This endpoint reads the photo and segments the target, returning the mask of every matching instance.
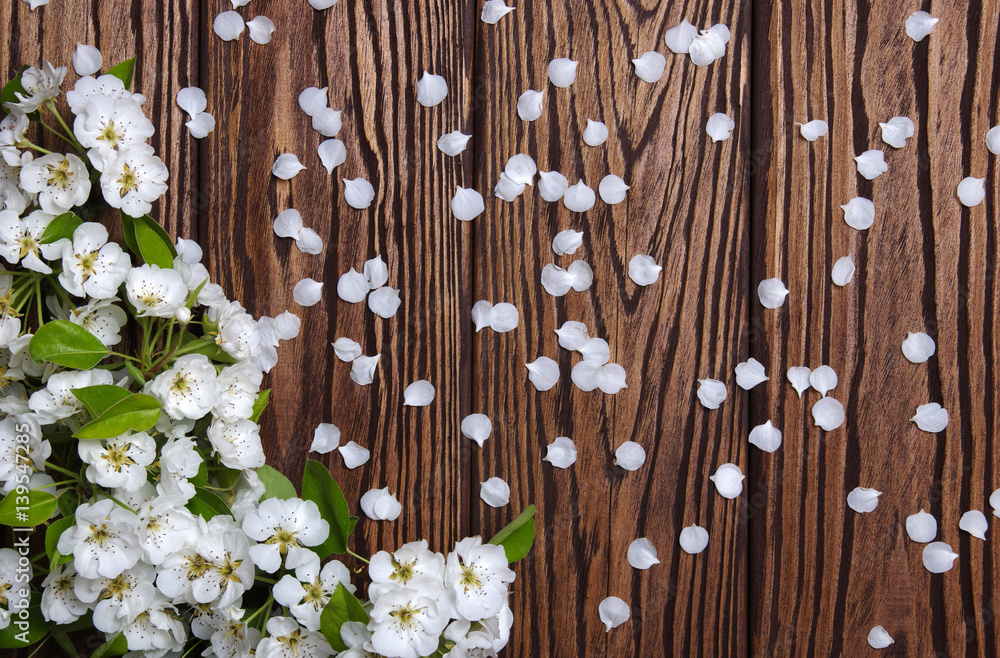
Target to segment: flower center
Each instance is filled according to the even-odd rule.
[[[317,608],[322,607],[326,602],[324,592],[321,583],[318,578],[314,582],[305,588],[305,594],[303,598],[303,603],[312,603]]]
[[[72,173],[69,169],[69,164],[68,159],[64,157],[58,164],[47,166],[49,176],[47,182],[48,186],[59,186],[64,188],[68,187],[71,182],[73,177]]]
[[[131,446],[130,442],[122,445],[118,445],[108,446],[104,455],[105,459],[115,471],[120,472],[122,468],[126,466],[135,465],[133,459],[127,454]]]
[[[114,120],[109,122],[98,137],[98,140],[102,140],[108,142],[111,146],[117,143],[119,139],[119,135],[115,128]]]
[[[78,257],[79,266],[83,273],[84,280],[96,274],[96,270],[95,265],[99,254],[95,251],[91,251]]]
[[[404,585],[408,583],[415,575],[414,562],[405,562],[401,563],[394,560],[395,569],[391,577],[393,579]]]
[[[279,527],[271,537],[267,539],[265,543],[270,544],[278,544],[280,553],[285,554],[289,546],[298,546],[299,544],[296,537],[296,533]]]
[[[38,243],[33,236],[26,232],[20,236],[17,241],[20,246],[20,257],[22,258],[29,253],[38,254]]]
[[[390,616],[396,619],[401,626],[410,627],[416,625],[416,615],[422,609],[413,607],[409,604],[397,608],[390,613]]]
[[[467,591],[469,588],[478,588],[482,586],[482,582],[479,576],[473,567],[469,566],[463,566],[461,582]]]
[[[91,535],[84,541],[95,544],[100,547],[103,547],[113,539],[114,535],[103,524],[98,527],[94,525],[90,525]]]
[[[242,560],[233,561],[227,558],[225,562],[218,570],[222,580],[237,583],[241,583],[241,579],[237,573],[237,570],[242,563]]]
[[[183,394],[191,391],[191,386],[186,374],[182,373],[177,373],[175,376],[171,385],[171,390],[175,392]]]
[[[138,188],[138,177],[135,169],[125,163],[122,172],[117,181],[120,187],[120,194],[122,198],[128,193]]]

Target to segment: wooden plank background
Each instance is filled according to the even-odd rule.
[[[998,119],[997,6],[922,5],[942,20],[928,39],[916,45],[903,32],[912,2],[698,0],[684,3],[615,0],[524,2],[494,27],[479,21],[481,3],[344,1],[321,13],[302,1],[253,0],[240,14],[269,16],[278,28],[270,45],[218,40],[210,24],[231,3],[221,0],[55,0],[33,13],[19,0],[0,5],[0,25],[9,26],[0,64],[7,74],[22,63],[68,65],[77,41],[99,46],[107,63],[138,57],[136,81],[157,131],[152,143],[171,170],[171,191],[153,210],[171,233],[200,240],[214,278],[256,315],[294,311],[303,319],[300,338],[282,347],[263,433],[270,462],[292,476],[301,470],[315,424],[331,421],[373,454],[366,466],[349,472],[335,453],[325,459],[351,501],[373,486],[397,492],[405,510],[397,523],[360,522],[353,549],[362,554],[425,536],[438,551],[468,533],[492,534],[529,502],[538,505],[538,539],[513,588],[514,627],[507,656],[868,655],[867,630],[881,623],[898,641],[885,655],[994,656],[997,648],[998,544],[992,530],[985,544],[958,531],[958,518],[967,509],[985,510],[1000,467],[993,441],[1000,427],[994,394],[997,353],[997,185],[983,136]],[[633,186],[625,203],[578,214],[542,201],[533,187],[512,204],[491,194],[507,158],[519,152],[594,188],[610,172]],[[615,396],[581,392],[569,382],[575,357],[558,347],[553,330],[570,319],[584,321],[627,370],[629,387]],[[336,278],[379,253],[404,301],[397,316],[387,321],[335,297]],[[828,435],[812,426],[813,392],[799,400],[783,376],[789,366],[833,365],[849,421]],[[330,106],[343,110],[347,162],[328,176],[315,151],[321,139],[297,104],[298,92],[311,85],[330,86]],[[662,34],[685,17],[699,27],[723,21],[733,33],[725,58],[702,69],[666,50]],[[924,506],[961,557],[947,575],[928,575],[903,530],[904,518]],[[591,290],[553,299],[539,287],[541,267],[579,258],[594,266]],[[271,233],[272,218],[289,206],[298,209],[327,245],[319,256],[307,256]],[[192,140],[173,98],[188,84],[205,88],[218,128],[205,140]],[[342,335],[383,356],[373,385],[357,387],[328,344]],[[517,304],[522,324],[511,334],[474,333],[469,311],[478,299]],[[951,426],[935,438],[907,423],[917,405],[937,400],[951,412]],[[484,193],[487,210],[470,224],[455,221],[447,205],[458,184]],[[707,477],[727,461],[747,472],[746,491],[734,502],[719,498]],[[839,206],[858,194],[872,198],[880,212],[866,233],[846,227]],[[900,151],[882,145],[877,124],[897,114],[914,119],[918,134]],[[923,366],[908,364],[898,349],[908,330],[934,335],[939,353]],[[425,69],[446,76],[450,95],[435,109],[415,104],[416,82]],[[772,455],[747,450],[747,431],[768,418],[784,431],[784,446]],[[558,360],[562,379],[542,394],[528,383],[524,364],[543,354]],[[623,275],[631,256],[649,253],[665,268],[657,284],[639,289]],[[748,394],[736,389],[732,368],[751,355],[766,365],[771,380]],[[667,55],[667,72],[652,86],[636,79],[630,60],[649,49]],[[989,178],[987,201],[971,211],[958,205],[954,187],[966,174]],[[852,157],[868,148],[884,148],[890,171],[872,183],[857,176]],[[596,607],[609,594],[631,604],[633,621],[606,634]],[[359,176],[374,183],[376,202],[364,212],[346,206],[341,179]],[[719,411],[707,412],[694,397],[698,377],[726,380],[730,395]],[[778,275],[792,291],[784,307],[766,312],[755,299],[757,282]],[[565,472],[540,461],[557,435],[575,439],[580,459]],[[475,411],[492,417],[494,434],[482,449],[460,436],[460,420]],[[511,483],[512,505],[495,511],[479,500],[479,482],[495,475]],[[661,564],[641,573],[626,562],[628,544],[642,535],[657,545]],[[846,507],[845,495],[858,484],[885,491],[876,513],[857,516]],[[306,310],[292,303],[291,286],[306,275],[326,282],[324,301]],[[581,61],[573,87],[557,90],[545,77],[548,60],[565,56]],[[427,409],[402,408],[402,389],[423,377],[437,386],[437,400]],[[632,474],[612,466],[615,448],[628,439],[644,445],[648,463]],[[679,551],[677,533],[692,522],[709,528],[710,548],[697,557]],[[515,99],[528,88],[545,90],[543,117],[532,124],[516,118]],[[705,119],[714,112],[727,112],[737,123],[731,139],[714,145],[704,133]],[[271,162],[282,152],[295,152],[308,168],[289,183],[270,176]],[[584,247],[573,256],[555,257],[550,239],[566,227],[586,232]],[[474,135],[468,151],[453,159],[436,150],[437,137],[454,129]],[[859,267],[853,283],[842,289],[830,285],[831,263],[849,253]],[[579,136],[588,117],[606,122],[612,135],[603,147],[586,147]],[[827,118],[832,132],[812,145],[799,137],[793,122]]]

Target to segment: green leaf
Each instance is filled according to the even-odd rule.
[[[257,473],[265,489],[264,498],[276,498],[286,500],[299,497],[295,488],[288,478],[272,467],[267,465],[257,468]]]
[[[18,614],[12,615],[9,626],[0,632],[0,648],[7,649],[22,649],[33,644],[42,638],[53,625],[53,622],[47,622],[42,615],[38,604],[28,606],[28,619],[23,623],[26,627],[23,631],[18,625]]]
[[[59,626],[53,626],[50,631],[50,634],[58,646],[71,658],[78,658],[79,654],[76,649],[72,641],[64,630]]]
[[[74,435],[77,439],[106,439],[116,437],[128,431],[145,431],[154,426],[161,416],[161,405],[157,399],[145,394],[134,393],[111,406],[98,416],[79,429]]]
[[[80,370],[90,370],[109,354],[108,350],[96,337],[83,327],[68,321],[56,320],[43,325],[36,331],[29,344],[29,353],[32,359],[38,363],[45,361]]]
[[[120,656],[125,654],[128,650],[126,637],[122,633],[118,633],[115,637],[109,640],[99,647],[91,654],[90,658],[104,658],[107,656]]]
[[[322,518],[330,524],[330,533],[328,539],[320,545],[312,549],[323,559],[334,553],[341,554],[346,552],[348,539],[357,521],[357,517],[351,517],[348,504],[339,486],[324,465],[314,460],[308,460],[304,469],[302,488],[302,498],[316,503]]]
[[[124,84],[125,89],[130,89],[133,80],[135,67],[135,59],[134,57],[114,66],[107,71],[107,73],[121,79]]]
[[[140,386],[144,386],[146,381],[140,370],[130,361],[125,360],[125,364],[126,368],[136,384]]]
[[[78,216],[72,212],[66,212],[54,218],[47,226],[39,240],[41,244],[49,244],[60,239],[72,239],[75,230],[82,224],[82,220]]]
[[[261,416],[267,407],[269,400],[271,389],[265,389],[258,394],[253,406],[253,411],[250,420],[257,424]]]
[[[135,231],[135,219],[121,212],[121,217],[124,240],[130,252],[136,255],[140,253],[136,242]]]
[[[145,263],[158,266],[165,269],[172,268],[173,260],[176,255],[176,251],[167,233],[157,222],[147,215],[134,219],[134,233],[136,245],[139,254]]]
[[[231,512],[227,504],[216,494],[202,487],[196,487],[196,495],[188,501],[187,508],[192,512],[199,515],[207,521],[218,515],[231,515]]]
[[[533,544],[535,533],[535,523],[533,517],[535,513],[535,505],[529,505],[517,518],[501,530],[490,540],[490,544],[498,545],[504,548],[509,563],[516,562],[527,555]]]
[[[321,632],[334,649],[338,652],[342,652],[348,649],[341,636],[341,627],[345,622],[350,621],[360,622],[365,624],[369,623],[369,616],[358,599],[345,588],[340,582],[321,614]]]
[[[8,103],[17,103],[18,101],[16,93],[26,94],[21,81],[22,72],[29,66],[24,65],[12,79],[5,84],[0,95],[0,103],[2,103],[6,112]]]
[[[0,503],[0,524],[16,527],[26,527],[38,525],[48,520],[57,507],[56,497],[47,492],[38,490],[34,491],[30,490],[20,496],[15,489],[5,496]]]
[[[45,535],[45,548],[47,556],[52,564],[60,564],[68,562],[72,560],[73,556],[61,556],[57,549],[58,540],[65,530],[76,524],[75,516],[67,516],[59,519],[50,524]]]
[[[81,402],[93,418],[97,418],[113,406],[131,395],[129,391],[121,387],[110,385],[97,385],[70,390],[72,394]]]
[[[58,509],[64,517],[73,516],[79,506],[80,502],[79,493],[74,489],[64,489],[57,498]]]
[[[208,471],[206,462],[202,458],[197,474],[189,480],[191,484],[196,487],[204,487],[207,483],[207,479]]]

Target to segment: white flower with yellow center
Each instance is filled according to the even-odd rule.
[[[126,626],[121,631],[125,638],[131,654],[147,656],[151,658],[168,654],[178,655],[183,651],[187,637],[186,626],[182,616],[174,605],[160,593],[154,590],[154,594],[147,608],[140,613]]]
[[[140,94],[134,94],[125,89],[123,81],[115,75],[106,74],[98,77],[88,76],[80,77],[76,82],[73,90],[66,92],[66,99],[73,114],[78,115],[84,112],[89,101],[96,96],[106,96],[114,100],[122,98],[131,98],[140,103],[145,102],[145,97]]]
[[[14,159],[21,160],[19,149],[28,146],[22,141],[31,123],[26,113],[16,107],[10,107],[10,112],[0,123],[0,154],[9,166]],[[15,180],[15,184],[19,181]]]
[[[280,579],[273,589],[274,598],[281,606],[286,606],[298,622],[311,631],[320,631],[320,615],[339,584],[343,584],[352,594],[357,589],[350,582],[350,573],[346,566],[336,560],[330,561],[320,569],[318,560],[309,562],[295,569],[295,576],[287,574]]]
[[[43,471],[45,461],[51,454],[51,446],[48,440],[42,440],[42,431],[33,414],[9,416],[0,421],[0,483],[3,483],[2,493],[8,493],[21,483],[21,474]],[[27,443],[18,442],[18,437],[28,436]]]
[[[324,658],[333,655],[333,650],[322,634],[304,629],[292,618],[284,617],[272,617],[267,621],[266,628],[268,636],[261,641],[256,649],[255,658]]]
[[[285,500],[271,498],[262,502],[257,510],[247,513],[242,522],[243,530],[249,538],[262,543],[250,548],[250,554],[257,566],[268,573],[273,573],[279,569],[284,557],[286,568],[296,568],[315,558],[315,554],[305,547],[318,546],[326,540],[329,534],[329,523],[322,518],[316,503],[296,498]]]
[[[152,584],[156,573],[151,565],[140,561],[133,567],[126,570],[114,577],[100,577],[91,579],[78,577],[75,584],[75,595],[83,602],[93,606],[93,623],[96,628],[106,633],[116,633],[121,631],[151,604],[156,591]]]
[[[175,361],[174,366],[156,377],[149,388],[149,393],[158,398],[163,404],[164,411],[171,417],[177,419],[199,419],[206,415],[219,402],[222,388],[218,380],[215,368],[206,356],[199,354],[183,355]]]
[[[440,600],[426,596],[416,590],[401,588],[384,593],[375,603],[371,612],[372,646],[377,653],[395,658],[417,658],[431,654],[438,648],[440,636],[449,621],[449,615],[441,606]]]
[[[11,264],[20,264],[30,270],[44,274],[51,274],[51,268],[41,257],[49,260],[59,258],[62,253],[62,245],[41,245],[41,238],[46,228],[55,216],[42,211],[35,211],[22,219],[12,210],[0,211],[0,254]]]
[[[384,592],[401,587],[407,587],[418,590],[429,595],[435,595],[443,590],[444,584],[445,559],[443,555],[429,551],[426,539],[405,544],[392,554],[381,550],[372,557],[368,568],[372,583],[369,589],[369,594],[374,602]]]
[[[445,583],[452,593],[456,610],[461,617],[469,621],[477,621],[496,616],[507,602],[508,584],[514,581],[515,573],[509,568],[504,547],[488,544],[482,544],[481,538],[477,536],[463,539],[457,543],[453,552],[448,556]]]
[[[161,197],[167,190],[168,169],[160,159],[155,155],[152,147],[145,143],[129,146],[119,151],[115,157],[106,162],[100,180],[105,200],[113,207],[132,217],[140,217],[150,212],[152,203]]]
[[[253,406],[256,400],[263,377],[263,372],[250,361],[243,361],[236,364],[223,368],[219,375],[218,380],[221,388],[221,392],[213,411],[216,416],[227,422],[234,422],[244,419],[249,419],[253,412]]]
[[[232,618],[225,620],[210,636],[211,646],[201,654],[205,657],[215,656],[219,658],[246,658],[252,655],[252,651],[259,644],[261,637],[261,632],[257,629],[250,626],[245,622]]]
[[[156,265],[145,264],[131,269],[125,278],[125,289],[129,300],[135,308],[138,316],[147,317],[172,317],[177,309],[185,305],[188,290],[179,273],[171,268],[161,268]]]
[[[71,563],[54,566],[43,582],[43,588],[41,600],[41,611],[45,619],[61,625],[71,624],[85,614],[91,608],[75,595],[75,582],[78,574]]]
[[[63,272],[59,276],[59,282],[70,294],[80,297],[86,296],[97,299],[105,299],[113,297],[129,272],[130,258],[116,242],[108,243],[108,233],[106,228],[98,223],[88,222],[80,225],[74,232],[72,241],[64,244],[62,255]]]
[[[114,99],[104,95],[95,95],[89,99],[83,112],[78,114],[74,123],[74,133],[82,145],[89,149],[88,156],[92,165],[99,171],[103,171],[106,163],[116,158],[120,151],[131,146],[143,143],[154,134],[154,126],[143,114],[140,104],[132,98]]]
[[[41,68],[29,67],[21,73],[21,84],[25,93],[15,92],[17,103],[10,103],[8,107],[16,107],[28,114],[37,110],[42,103],[58,96],[60,87],[65,77],[67,71],[66,67],[54,67],[46,60]]]
[[[43,211],[57,215],[69,210],[86,202],[90,194],[91,184],[86,165],[78,156],[71,154],[50,153],[34,160],[21,167],[20,176],[20,186],[26,192],[38,194],[38,204]]]
[[[112,347],[118,344],[122,339],[120,332],[127,322],[128,318],[126,312],[120,307],[115,304],[117,298],[91,300],[87,305],[71,310],[68,317],[70,321],[83,327],[96,337],[107,347]]]
[[[239,302],[233,301],[221,306],[210,307],[207,314],[209,320],[217,325],[216,334],[216,344],[224,351],[235,359],[240,360],[249,359],[257,353],[261,346],[261,340],[256,321],[247,313]]]
[[[250,545],[246,536],[229,515],[217,515],[206,524],[202,521],[198,529],[189,532],[197,537],[188,547],[169,555],[157,569],[156,585],[160,591],[175,602],[186,602],[190,604],[212,604],[218,608],[226,608],[237,603],[245,591],[253,586],[255,575],[254,563],[249,553]]]
[[[159,565],[171,554],[181,549],[187,544],[191,532],[198,524],[193,514],[184,507],[187,501],[183,496],[159,496],[140,508],[139,515],[138,535],[143,548],[143,559],[153,565]]]
[[[111,499],[104,499],[92,504],[82,503],[75,514],[76,524],[65,530],[59,537],[57,548],[61,555],[74,556],[74,566],[81,577],[91,579],[100,577],[113,578],[135,565],[141,557],[141,550],[135,530],[137,519],[135,514],[120,507]]]
[[[213,449],[213,455],[217,455],[224,466],[238,470],[253,469],[264,465],[265,459],[259,434],[259,425],[249,420],[240,420],[234,423],[228,423],[216,418],[209,427],[207,436]]]
[[[10,548],[1,548],[0,553],[0,629],[6,629],[10,624],[12,613],[26,606],[30,593],[28,583],[32,576],[29,565],[28,571],[19,573],[19,557],[18,552]]]
[[[110,489],[119,488],[129,492],[139,491],[146,482],[147,468],[156,459],[156,444],[154,439],[144,432],[138,432],[133,434],[124,434],[110,440],[82,440],[78,442],[78,453],[82,461],[87,464],[86,476],[88,481]]]
[[[84,410],[83,404],[71,393],[73,389],[98,385],[112,385],[112,374],[105,370],[86,370],[84,371],[69,371],[56,373],[50,376],[46,383],[46,388],[36,391],[29,399],[29,406],[42,424],[49,424],[72,417]]]

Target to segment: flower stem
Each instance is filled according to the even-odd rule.
[[[369,564],[369,560],[355,553],[348,548],[346,549],[348,554],[365,563],[365,564]]]
[[[51,99],[44,102],[44,106],[54,114],[61,125],[68,135],[72,137],[72,141],[70,142],[79,152],[84,153],[85,149],[75,137],[73,131],[68,126],[58,111],[54,102]]]
[[[269,594],[268,598],[263,606],[262,606],[256,611],[248,618],[243,622],[249,625],[253,620],[257,616],[266,609],[269,610],[274,600],[273,597],[273,593]]]
[[[45,462],[45,467],[54,470],[70,477],[74,478],[75,481],[79,482],[80,478],[79,474],[51,463],[52,462]]]

